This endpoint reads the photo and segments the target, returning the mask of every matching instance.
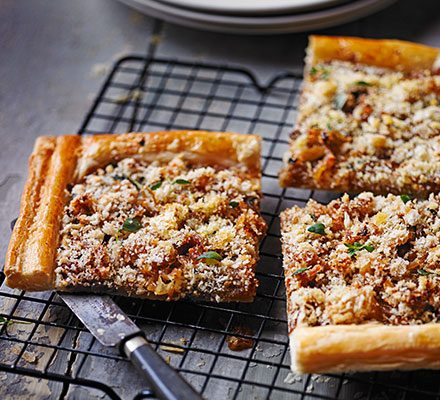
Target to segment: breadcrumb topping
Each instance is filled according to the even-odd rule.
[[[440,77],[427,70],[412,75],[387,69],[338,61],[333,61],[313,66],[304,84],[296,130],[292,133],[290,149],[285,156],[285,169],[281,176],[282,182],[295,186],[312,186],[324,189],[359,192],[367,189],[379,194],[394,193],[426,194],[440,191]]]
[[[305,208],[294,207],[283,212],[281,216],[283,253],[288,305],[289,327],[290,332],[297,326],[307,326],[377,322],[394,325],[420,324],[440,321],[440,195],[431,195],[428,200],[420,201],[412,200],[407,196],[375,196],[371,193],[363,193],[350,201],[348,194],[326,206],[310,200]]]
[[[257,282],[254,272],[258,256],[258,244],[267,226],[258,212],[261,197],[259,179],[253,178],[239,167],[224,169],[192,164],[178,156],[168,163],[159,162],[145,163],[128,158],[86,176],[83,181],[73,186],[70,192],[71,199],[65,208],[62,224],[61,239],[57,254],[56,287],[60,289],[98,288],[129,295],[173,299],[192,297],[218,301],[251,299],[255,293]]]

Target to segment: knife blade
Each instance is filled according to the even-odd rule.
[[[89,295],[65,293],[58,293],[65,303],[98,341],[105,346],[115,347],[124,339],[129,336],[140,335],[142,332],[138,326],[129,318],[124,313],[109,296]]]
[[[143,374],[154,389],[155,394],[159,399],[170,400],[201,400],[200,395],[170,366],[160,357],[148,343],[141,330],[119,307],[109,296],[103,295],[62,293],[58,292],[60,297],[97,340],[105,346],[119,347],[121,353],[127,357]]]

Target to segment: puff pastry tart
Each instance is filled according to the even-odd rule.
[[[33,291],[53,289],[64,291],[101,291],[148,298],[173,299],[188,297],[217,301],[252,301],[256,290],[255,268],[258,258],[258,244],[267,227],[259,212],[261,192],[260,159],[260,141],[259,136],[197,131],[172,131],[152,133],[134,133],[118,135],[39,137],[30,160],[28,178],[22,198],[20,215],[14,229],[7,254],[5,273],[10,287]]]
[[[346,195],[326,206],[310,200],[305,208],[294,207],[283,212],[281,216],[284,265],[287,296],[288,322],[293,370],[306,373],[324,372],[431,368],[440,368],[440,195],[431,195],[428,200],[420,201],[411,200],[408,196],[375,196],[371,193],[365,192],[352,200]]]
[[[440,192],[440,50],[417,44],[393,40],[373,40],[356,38],[311,36],[306,61],[305,75],[295,131],[291,134],[290,147],[284,158],[284,166],[280,174],[280,182],[283,187],[290,186],[352,192],[372,191],[377,194],[404,193],[425,197],[431,192]]]

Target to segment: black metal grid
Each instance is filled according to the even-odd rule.
[[[290,74],[279,75],[264,86],[260,85],[251,72],[242,69],[133,56],[122,59],[116,63],[79,131],[82,135],[106,132],[151,131],[174,129],[200,129],[257,133],[263,137],[263,193],[262,212],[268,223],[268,234],[261,246],[261,260],[257,272],[260,283],[256,300],[251,304],[223,304],[180,302],[168,303],[116,297],[118,303],[146,332],[152,344],[208,399],[402,399],[440,400],[440,374],[431,371],[328,375],[288,376],[289,362],[284,290],[280,251],[278,214],[283,209],[294,204],[304,205],[310,197],[326,202],[330,199],[329,193],[292,189],[281,189],[277,182],[277,173],[281,166],[281,156],[287,148],[287,135],[292,129],[296,111],[297,97],[301,77]],[[14,324],[3,323],[0,331],[1,371],[44,379],[50,382],[61,399],[70,393],[93,395],[104,394],[117,400],[122,394],[115,386],[131,386],[131,392],[124,388],[123,397],[148,397],[148,391],[142,391],[142,384],[130,365],[113,349],[103,349],[67,309],[55,293],[29,293],[10,290],[3,283],[4,277],[2,273],[0,294],[1,314]],[[230,351],[225,343],[229,334],[254,339],[254,348],[238,352]],[[183,352],[170,354],[159,347],[166,344],[181,348]],[[104,363],[111,379],[95,373]],[[236,329],[245,326],[250,329],[249,334],[237,334]],[[79,387],[87,387],[88,392],[73,392]],[[33,354],[41,354],[35,363]]]

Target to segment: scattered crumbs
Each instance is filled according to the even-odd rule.
[[[314,387],[313,383],[311,383],[307,386],[306,391],[306,393],[310,393],[314,391]]]
[[[165,358],[165,362],[168,364],[170,364],[171,360],[171,356],[167,355]]]
[[[294,372],[289,372],[284,380],[284,383],[291,384],[302,382],[302,375],[293,373]]]
[[[101,328],[98,328],[97,331],[98,335],[103,335],[105,332],[105,330]]]
[[[157,46],[162,40],[162,39],[161,35],[155,34],[153,35],[152,35],[150,40],[150,44],[155,45]]]
[[[251,362],[249,364],[249,368],[253,368],[257,366],[257,363]]]
[[[247,338],[231,335],[226,338],[227,344],[229,349],[233,351],[240,351],[252,348],[255,342],[252,338]],[[243,335],[251,336],[252,334],[251,330],[247,327],[238,327],[234,330],[236,334]]]
[[[138,101],[142,100],[143,96],[143,92],[139,89],[135,89],[131,92],[132,94],[132,100]]]
[[[348,379],[344,379],[342,383],[344,385],[348,384],[349,380],[348,382]]]
[[[0,373],[0,381],[4,381],[7,380],[7,376],[6,373]]]
[[[313,375],[311,379],[316,382],[319,383],[326,383],[330,382],[331,378],[331,377],[326,376],[322,375]]]
[[[109,70],[109,66],[107,64],[103,63],[97,63],[92,66],[91,73],[92,77],[99,77],[106,76]]]
[[[168,352],[175,353],[184,353],[185,351],[184,349],[176,347],[164,345],[161,345],[160,348],[161,349]]]
[[[143,97],[143,92],[139,89],[134,89],[128,93],[125,93],[115,97],[115,102],[121,104],[127,103],[130,101],[141,101]]]
[[[205,359],[204,361],[202,358],[200,362],[196,364],[197,366],[197,367],[201,368],[206,365]]]
[[[26,351],[27,352],[23,353],[22,358],[23,359],[28,363],[33,364],[37,363],[39,356],[36,354],[32,352]]]
[[[262,352],[263,351],[260,345],[258,345],[255,347],[255,351],[258,352]]]
[[[28,363],[30,364],[34,364],[37,363],[38,360],[41,355],[42,354],[38,355],[37,354],[29,350],[27,350],[22,354],[21,359],[22,359]],[[19,355],[21,351],[21,347],[12,347],[11,350],[11,352],[17,355]]]
[[[118,314],[116,318],[117,318],[118,321],[124,321],[126,319],[124,315],[120,314]]]
[[[282,348],[281,350],[280,348],[279,351],[274,353],[267,353],[263,352],[263,356],[267,358],[272,358],[280,356],[283,352]]]
[[[186,346],[188,344],[189,340],[187,338],[183,338],[183,337],[179,339],[180,344],[184,346]]]
[[[268,369],[272,369],[274,367],[271,365],[266,365],[267,370]]]

